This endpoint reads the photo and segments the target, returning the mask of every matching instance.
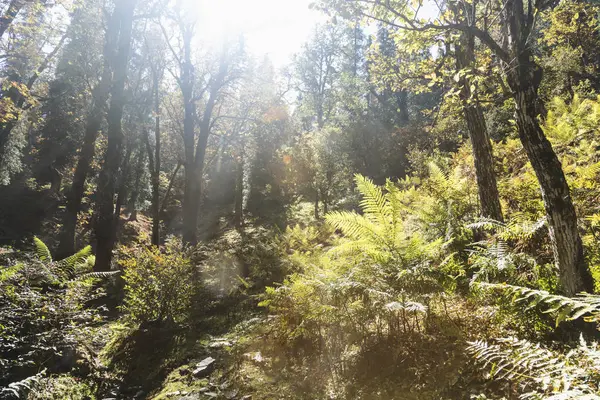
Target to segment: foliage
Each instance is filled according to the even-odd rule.
[[[600,399],[600,388],[598,384],[600,376],[600,350],[596,341],[589,344],[584,340],[582,335],[578,345],[574,348],[562,351],[545,348],[539,344],[513,338],[498,339],[495,344],[489,344],[483,341],[472,342],[467,349],[475,358],[483,363],[482,368],[490,369],[489,376],[494,379],[511,381],[517,384],[522,399]],[[504,290],[513,295],[517,303],[527,303],[529,308],[543,305],[548,308],[544,312],[557,314],[556,321],[557,325],[564,320],[575,320],[582,317],[588,322],[598,323],[599,297],[592,295],[582,295],[576,298],[570,298],[554,295],[544,291],[508,285],[499,285],[481,284],[486,289]]]
[[[125,297],[121,308],[125,319],[134,323],[169,323],[182,324],[186,322],[199,284],[198,279],[198,272],[179,242],[173,238],[167,245],[164,251],[154,247],[148,248],[123,249],[125,252],[119,262],[123,272],[123,278],[125,282]]]
[[[7,384],[14,380],[22,379],[23,375],[47,367],[51,372],[59,368],[71,368],[70,353],[76,350],[82,335],[92,326],[102,321],[100,310],[89,306],[89,302],[102,297],[105,293],[97,285],[97,279],[86,275],[91,268],[90,264],[83,262],[91,249],[87,248],[60,262],[53,262],[46,245],[40,240],[36,238],[37,257],[32,257],[29,253],[20,254],[7,266],[0,269],[0,366],[1,384]]]

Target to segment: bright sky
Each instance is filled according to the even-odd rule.
[[[258,57],[268,55],[271,60],[276,67],[281,67],[289,63],[293,54],[298,52],[303,44],[309,37],[316,23],[323,21],[327,18],[318,11],[309,9],[310,0],[195,0],[194,4],[199,20],[197,26],[197,30],[201,37],[208,37],[212,41],[218,42],[228,35],[235,37],[243,33],[250,53]]]

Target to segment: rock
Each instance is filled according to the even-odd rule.
[[[246,395],[244,396],[239,400],[252,400],[252,395]]]
[[[231,347],[232,345],[232,343],[228,341],[216,341],[209,344],[210,349],[211,348],[216,348]]]
[[[214,392],[205,392],[204,395],[209,397],[214,398],[218,397],[218,394]]]
[[[216,360],[212,357],[208,357],[204,359],[201,362],[196,365],[196,369],[193,371],[193,375],[197,378],[201,378],[210,375],[214,369],[214,364]]]
[[[192,393],[194,394],[185,395],[187,396],[177,398],[177,400],[202,400],[203,398],[198,394]]]

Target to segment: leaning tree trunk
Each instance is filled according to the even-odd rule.
[[[104,110],[109,96],[112,74],[110,60],[113,56],[117,44],[119,29],[119,16],[116,9],[109,20],[104,49],[104,63],[101,79],[93,91],[92,106],[87,116],[83,142],[74,174],[71,187],[67,195],[66,209],[62,221],[62,228],[57,255],[60,259],[73,254],[75,250],[77,220],[85,190],[85,182],[90,171],[95,152],[96,139],[104,118]]]
[[[537,109],[535,105],[537,98],[537,93],[535,88],[529,84],[534,76],[526,73],[511,85],[515,89],[516,117],[520,139],[538,179],[545,208],[547,214],[550,237],[555,260],[559,268],[562,288],[566,295],[571,296],[583,291],[593,292],[593,280],[585,262],[582,242],[578,231],[576,211],[570,195],[570,190],[562,169],[561,163],[537,121]]]
[[[554,257],[559,269],[562,290],[568,297],[583,291],[593,292],[593,281],[584,258],[582,242],[578,231],[576,211],[570,195],[570,190],[563,171],[561,163],[541,128],[537,118],[543,108],[539,106],[540,101],[538,91],[543,75],[542,69],[535,63],[529,40],[529,33],[533,27],[533,18],[524,19],[525,13],[522,0],[508,0],[505,9],[505,17],[512,61],[506,68],[507,81],[513,93],[516,118],[520,139],[538,179],[547,216],[550,236]]]
[[[110,271],[114,241],[114,199],[116,187],[116,178],[121,163],[122,129],[122,120],[125,97],[124,93],[131,42],[133,19],[136,0],[121,0],[118,4],[120,15],[120,30],[118,52],[113,62],[114,73],[110,107],[108,113],[108,141],[106,154],[97,189],[97,217],[95,223],[96,251],[96,261],[94,271]]]
[[[489,137],[484,116],[480,106],[471,90],[470,80],[466,78],[464,73],[465,69],[472,68],[475,60],[474,48],[475,44],[474,36],[464,32],[460,39],[462,43],[456,45],[456,62],[459,75],[460,98],[469,133],[470,140],[473,150],[473,154],[481,211],[481,216],[499,221],[503,221],[502,211],[494,168],[493,151]]]

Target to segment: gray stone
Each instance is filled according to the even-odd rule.
[[[214,364],[216,360],[215,359],[211,357],[207,357],[197,364],[196,367],[193,372],[193,375],[198,378],[202,378],[207,376],[211,374],[214,369]]]

